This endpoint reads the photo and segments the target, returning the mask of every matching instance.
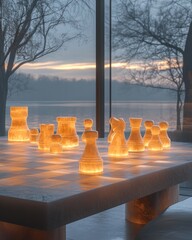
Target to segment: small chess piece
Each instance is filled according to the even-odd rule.
[[[152,133],[152,137],[148,144],[148,149],[154,151],[159,151],[163,150],[163,145],[161,141],[159,136],[160,132],[160,130],[159,126],[155,125],[153,125],[151,129]]]
[[[38,147],[40,150],[44,150],[48,151],[50,150],[51,138],[51,137],[54,133],[54,124],[41,124],[40,126],[39,143]]]
[[[113,130],[112,134],[111,134],[109,139],[108,141],[110,142],[108,150],[108,155],[110,156],[117,157],[121,157],[128,156],[128,149],[125,136],[124,133],[126,126],[126,124],[124,120],[123,119],[119,119],[113,118],[113,119],[111,122],[111,127]]]
[[[163,144],[163,148],[170,148],[171,145],[171,141],[167,133],[167,132],[169,126],[168,122],[164,121],[159,123],[160,130],[160,134],[159,136],[162,143]]]
[[[76,117],[57,117],[58,126],[57,133],[57,134],[61,135],[62,139],[62,144],[63,148],[68,148],[75,147],[79,145],[79,138],[76,132]]]
[[[11,107],[10,108],[11,125],[8,133],[8,141],[24,142],[28,142],[30,138],[30,131],[27,124],[28,111],[28,107],[24,106],[13,106]]]
[[[111,117],[109,121],[110,125],[111,126],[110,131],[108,135],[108,140],[107,138],[108,142],[109,144],[111,141],[111,137],[114,131],[113,126],[115,125],[113,123],[117,121],[118,119],[114,117]]]
[[[140,131],[141,124],[142,122],[142,118],[129,118],[131,130],[131,132],[127,142],[128,146],[128,151],[131,152],[141,152],[145,150],[144,144]]]
[[[86,143],[84,151],[82,156],[79,162],[79,169],[80,173],[85,174],[95,175],[99,174],[103,172],[103,162],[102,158],[101,158],[97,148],[96,141],[98,138],[98,132],[96,131],[86,131],[84,134],[85,143]]]
[[[51,137],[50,152],[55,154],[60,153],[62,153],[62,147],[61,140],[61,136],[57,134],[53,134]]]
[[[33,143],[38,143],[39,131],[38,129],[34,128],[32,129],[30,129],[30,142]]]
[[[85,119],[84,122],[84,127],[85,133],[87,131],[91,131],[92,129],[93,124],[93,120],[91,119]],[[83,143],[85,141],[84,137],[84,133],[83,132],[81,139],[82,138]]]
[[[152,136],[152,134],[151,129],[154,124],[155,123],[151,120],[148,120],[144,122],[144,125],[146,130],[143,138],[145,148],[146,147],[148,147],[148,144]]]

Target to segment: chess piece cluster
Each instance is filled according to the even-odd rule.
[[[27,123],[28,107],[11,107],[10,112],[12,122],[8,134],[8,141],[29,141],[32,143],[38,144],[38,148],[41,150],[48,151],[54,154],[62,153],[63,149],[68,148],[79,146],[79,138],[76,131],[76,117],[57,117],[57,133],[54,132],[54,124],[40,124],[40,131],[34,128],[29,130]],[[159,123],[157,126],[151,119],[144,122],[145,132],[143,139],[141,135],[140,130],[142,122],[142,118],[130,118],[129,120],[131,129],[129,137],[127,141],[125,137],[126,122],[121,118],[112,117],[109,121],[111,128],[108,137],[108,155],[111,157],[127,157],[130,152],[142,152],[146,149],[153,151],[159,151],[171,147],[171,142],[167,133],[168,127],[169,127],[168,123],[164,121]],[[79,162],[79,172],[82,174],[92,174],[90,175],[101,174],[103,171],[103,161],[99,153],[96,142],[98,138],[98,132],[93,130],[93,119],[84,119],[84,131],[82,135],[82,141],[86,144],[81,158]]]
[[[142,152],[146,149],[153,151],[160,151],[167,148],[171,147],[171,142],[168,136],[167,131],[169,126],[167,122],[160,122],[159,125],[154,125],[154,121],[150,120],[145,121],[144,125],[146,130],[143,139],[140,132],[141,122],[142,124],[142,118],[131,118],[129,119],[131,130],[130,135],[126,143],[126,141],[124,133],[125,129],[125,123],[123,119],[119,119],[112,117],[109,121],[111,128],[108,137],[109,146],[108,151],[109,156],[119,157],[127,156],[129,152]]]

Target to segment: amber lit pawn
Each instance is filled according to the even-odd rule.
[[[131,152],[141,152],[145,150],[144,144],[140,131],[141,124],[142,122],[142,118],[129,118],[131,130],[130,136],[129,136],[127,144],[128,144],[128,151]]]
[[[30,140],[30,131],[27,124],[28,111],[28,107],[24,106],[14,106],[10,108],[11,125],[8,133],[8,141],[27,142]]]
[[[57,134],[55,134],[51,136],[51,139],[50,152],[55,154],[60,153],[62,153],[62,147],[61,140],[61,136]]]
[[[85,119],[84,122],[84,127],[85,133],[87,131],[91,131],[92,129],[93,124],[93,120],[91,119]],[[84,132],[82,135],[82,141],[84,142],[85,141],[84,136]]]
[[[112,142],[111,141],[111,137],[114,131],[113,126],[115,125],[113,123],[118,120],[117,118],[113,117],[111,117],[109,121],[110,125],[111,126],[110,131],[108,135],[108,143]]]
[[[171,141],[167,133],[167,132],[169,125],[166,121],[161,122],[159,124],[160,130],[160,134],[159,136],[161,141],[163,145],[163,148],[170,148],[171,144]]]
[[[79,162],[79,169],[80,173],[85,174],[95,175],[100,174],[103,172],[103,162],[102,158],[101,158],[97,148],[96,141],[98,138],[98,132],[96,131],[86,131],[84,134],[85,143],[86,143],[84,151],[82,156]]]
[[[159,126],[155,125],[153,125],[151,129],[152,133],[152,137],[150,141],[149,140],[148,149],[154,151],[159,151],[163,150],[163,145],[161,141],[159,136],[160,132],[160,130]]]
[[[33,143],[38,143],[39,131],[38,129],[34,128],[35,129],[30,129],[30,142]]]
[[[62,144],[63,148],[68,148],[75,147],[79,145],[79,138],[76,132],[76,117],[57,117],[58,126],[57,133],[57,134],[61,135],[62,139]]]
[[[128,156],[128,149],[124,132],[125,131],[126,125],[125,121],[122,119],[115,119],[114,117],[112,122],[111,120],[111,128],[113,129],[113,133],[110,136],[109,140],[110,142],[108,150],[108,155],[110,156],[117,157],[121,157]]]
[[[148,147],[148,144],[151,139],[152,135],[151,129],[154,124],[154,122],[150,120],[146,120],[148,121],[145,121],[144,125],[146,130],[143,138],[145,148],[146,147]]]

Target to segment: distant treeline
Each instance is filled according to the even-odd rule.
[[[12,80],[10,87],[10,89],[12,84],[12,92],[15,94],[8,94],[10,95],[8,100],[17,101],[58,101],[69,100],[67,101],[76,100],[86,100],[95,101],[95,80],[89,80],[61,79],[57,77],[43,76],[36,78],[30,75],[18,73]],[[167,90],[147,88],[142,86],[139,86],[117,81],[113,81],[112,86],[112,99],[118,101],[128,100],[133,101],[171,101],[176,99],[173,92]],[[107,80],[105,88],[106,96],[107,101],[109,94],[108,84],[109,85]]]

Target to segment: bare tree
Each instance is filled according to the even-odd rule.
[[[74,18],[79,15],[77,14],[81,3],[87,4],[87,1],[81,0],[82,1],[74,0],[0,0],[0,110],[0,135],[5,135],[5,119],[6,103],[8,91],[8,81],[11,75],[17,71],[21,66],[27,63],[32,62],[46,55],[56,51],[65,43],[78,36],[77,31],[72,31],[78,27],[78,21]]]
[[[158,88],[169,89],[176,92],[177,100],[176,108],[177,112],[177,130],[181,130],[181,121],[182,95],[184,90],[183,67],[183,59],[185,42],[192,17],[191,8],[191,4],[188,0],[183,0],[181,5],[180,0],[160,0],[162,1],[150,0],[145,1],[139,0],[121,0],[118,6],[119,11],[118,12],[117,20],[114,27],[114,45],[120,59],[128,63],[132,63],[139,60],[142,61],[142,66],[140,70],[130,70],[128,79],[137,84]]]

